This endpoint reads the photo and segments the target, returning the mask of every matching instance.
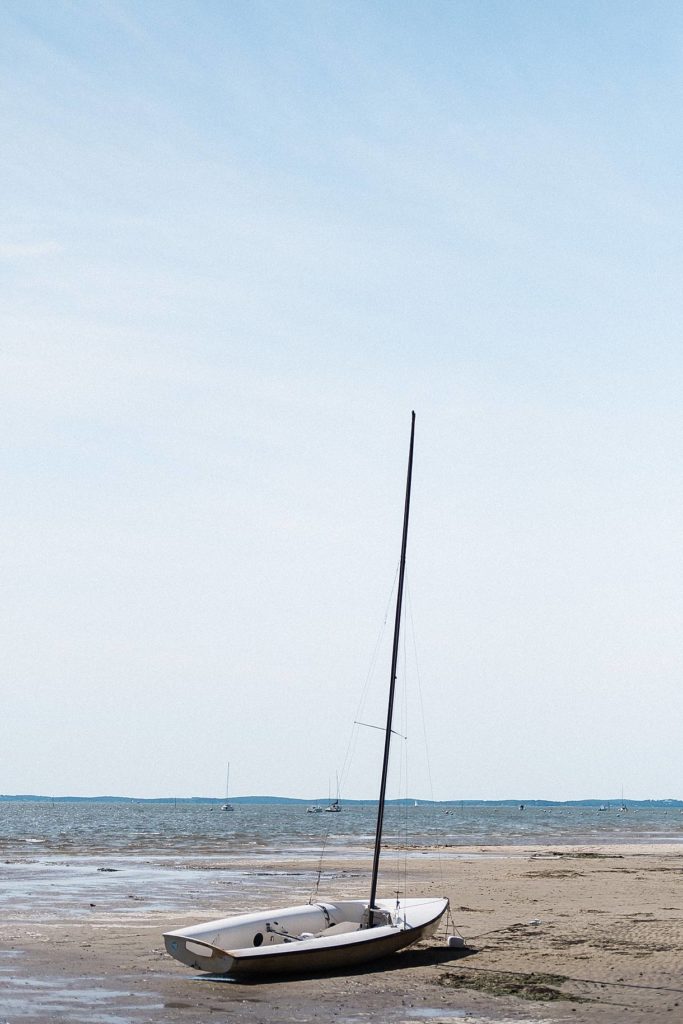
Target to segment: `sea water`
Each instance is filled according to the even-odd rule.
[[[221,857],[231,853],[273,860],[318,852],[323,844],[341,854],[353,855],[373,843],[377,806],[349,804],[339,813],[308,814],[304,804],[234,804],[234,811],[223,811],[216,803],[90,802],[0,801],[0,853],[5,859],[56,853],[71,855],[201,858]],[[449,807],[429,805],[386,808],[384,840],[419,850],[487,846],[661,842],[683,842],[683,808],[633,807],[629,809],[556,806],[453,805]]]
[[[86,917],[103,922],[157,918],[165,927],[183,913],[209,918],[261,908],[307,901],[328,893],[358,897],[364,892],[372,856],[377,806],[348,805],[339,813],[308,814],[304,804],[234,804],[234,811],[222,811],[218,803],[88,802],[0,801],[0,911],[6,921],[47,923]],[[524,855],[524,847],[623,843],[683,843],[683,816],[678,808],[635,807],[627,811],[591,807],[425,806],[388,807],[385,820],[383,864],[388,864],[392,850],[407,849],[407,858]]]

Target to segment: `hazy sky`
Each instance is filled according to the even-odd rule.
[[[406,631],[407,683],[420,680],[430,761],[421,754],[423,725],[407,719],[408,790],[413,796],[444,798],[683,796],[683,267],[683,8],[677,2],[484,2],[68,0],[2,0],[0,7],[1,286],[2,554],[0,793],[221,795],[229,761],[232,793],[319,797],[345,765],[352,725],[390,598],[398,557],[411,408],[418,414],[408,572],[412,623]],[[341,796],[375,797],[382,736],[360,729]],[[371,685],[383,694],[390,674],[386,634]],[[379,722],[382,696],[371,696],[362,720]]]

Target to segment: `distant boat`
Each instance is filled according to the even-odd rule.
[[[168,953],[191,968],[212,973],[239,976],[266,976],[281,973],[303,973],[353,967],[395,952],[433,934],[449,906],[448,898],[423,897],[376,899],[390,752],[406,554],[412,470],[415,417],[413,412],[412,418],[400,563],[383,759],[369,897],[351,900],[334,900],[238,915],[165,933],[164,938]]]
[[[229,791],[230,764],[228,763],[227,769],[226,788],[226,801],[221,805],[221,810],[226,811],[234,811],[233,805],[228,801]]]
[[[340,801],[339,792],[339,778],[337,774],[337,794],[336,799],[329,804],[324,810],[327,812],[341,812],[342,808]]]
[[[312,805],[307,808],[307,813],[311,814],[317,814],[323,812],[323,807],[319,805]]]

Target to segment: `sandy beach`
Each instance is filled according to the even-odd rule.
[[[445,932],[424,944],[351,974],[245,984],[203,978],[173,961],[163,952],[162,931],[243,910],[243,894],[226,886],[225,901],[204,894],[188,872],[187,888],[197,887],[189,914],[187,897],[175,910],[158,906],[124,869],[91,866],[77,873],[68,895],[56,882],[51,897],[50,868],[41,862],[2,865],[8,893],[0,929],[0,1005],[2,1024],[44,1024],[47,1020],[97,1024],[202,1022],[221,1018],[247,1022],[370,1021],[582,1021],[609,1024],[683,1020],[683,849],[679,844],[630,846],[484,847],[422,852],[410,858],[409,871],[422,893],[449,896],[453,918],[448,930],[457,929],[467,942],[465,951],[446,947]],[[364,895],[356,858],[328,863],[328,885],[339,895]],[[304,891],[299,864],[277,863],[278,883],[298,901]],[[250,906],[258,900],[257,890],[249,895]],[[107,891],[116,884],[117,899]],[[20,867],[20,886],[13,876]]]

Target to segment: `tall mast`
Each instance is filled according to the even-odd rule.
[[[376,830],[369,905],[368,926],[372,928],[375,905],[381,844],[392,729],[393,711],[399,644],[399,640],[406,555],[409,516],[412,472],[415,423],[415,415],[414,410],[411,414],[411,429],[403,525],[402,540],[396,607],[391,668],[384,751]]]

